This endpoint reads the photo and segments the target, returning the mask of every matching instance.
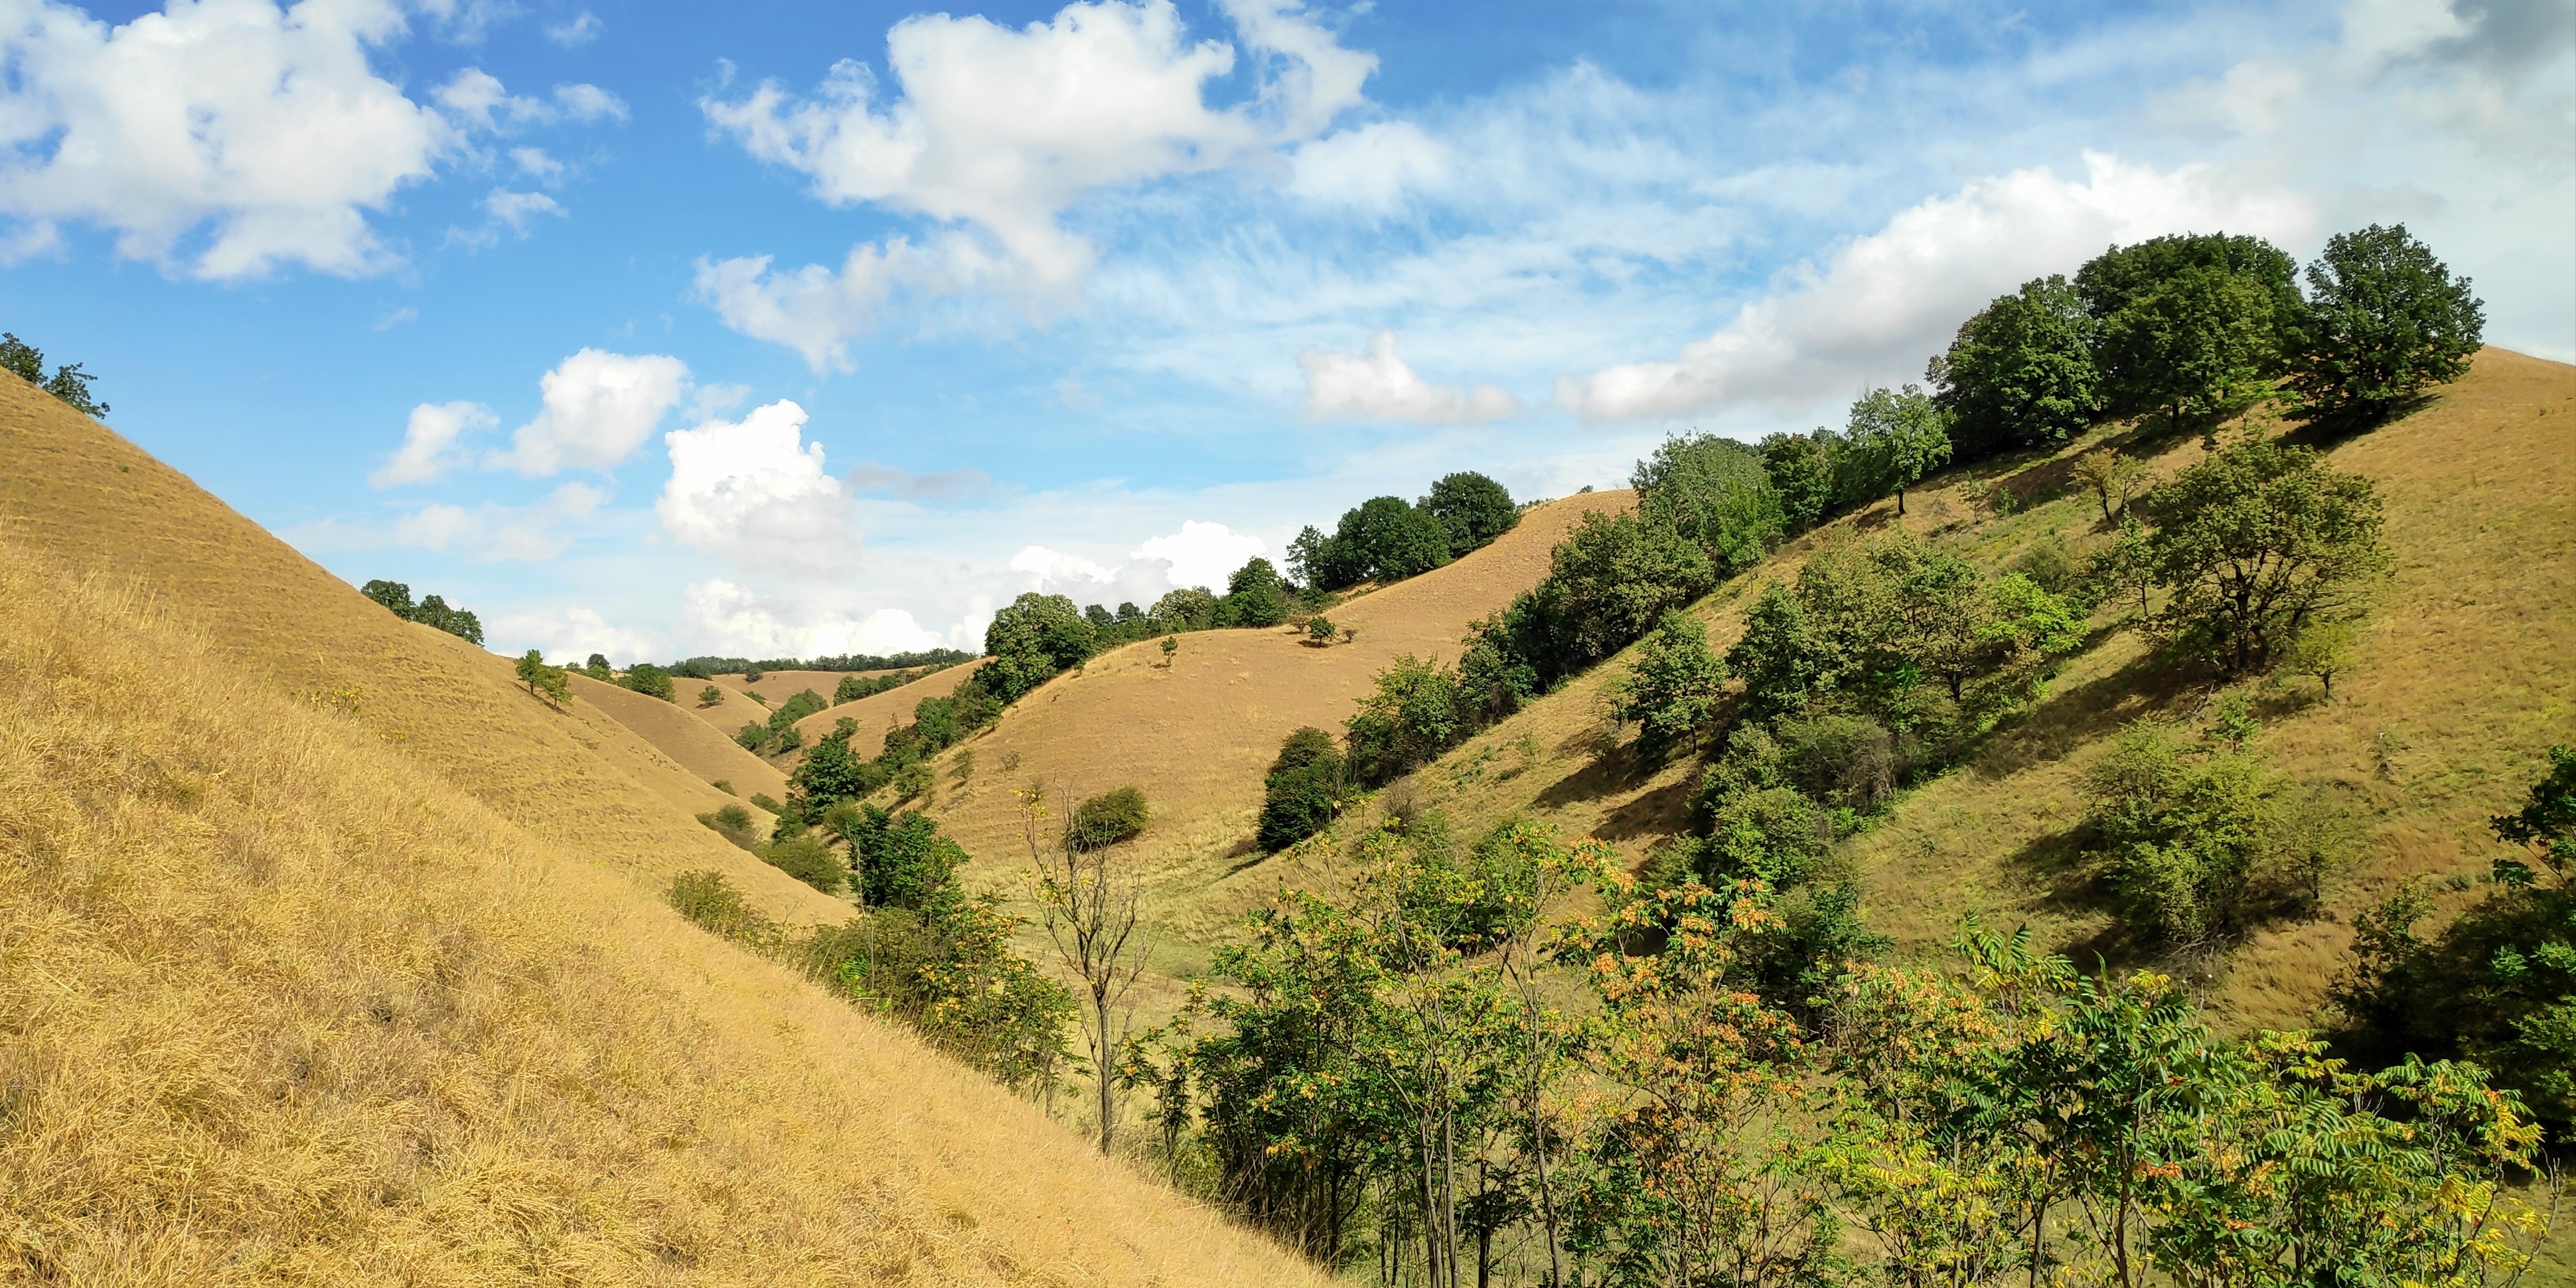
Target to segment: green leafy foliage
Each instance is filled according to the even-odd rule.
[[[1917,386],[1907,385],[1898,390],[1874,389],[1863,395],[1850,409],[1844,440],[1846,457],[1868,481],[1868,497],[1895,493],[1898,514],[1904,514],[1904,491],[1950,457],[1953,451],[1942,411]]]
[[[472,612],[451,607],[441,596],[433,594],[415,604],[407,584],[372,579],[361,588],[361,593],[405,620],[417,622],[447,632],[476,645],[484,643],[484,633],[477,616]]]
[[[2053,275],[2025,283],[2015,294],[1999,297],[1962,325],[1946,352],[1933,359],[1926,372],[1936,406],[1946,415],[1959,461],[1977,461],[2016,447],[2064,440],[2085,430],[2104,407],[2093,352],[2095,324],[2079,293],[2063,276]]]
[[[1640,748],[1653,756],[1691,744],[1716,717],[1726,676],[1725,664],[1708,650],[1706,627],[1688,612],[1668,612],[1660,625],[1638,647],[1627,674],[1609,690],[1613,715],[1618,722],[1638,724]]]
[[[1527,666],[1541,688],[1603,660],[1651,630],[1667,612],[1697,600],[1714,588],[1717,572],[1699,546],[1670,527],[1634,514],[1606,515],[1592,511],[1552,553],[1550,572],[1535,588],[1515,598],[1498,620],[1480,626],[1477,639],[1491,644],[1510,665]]]
[[[1491,478],[1477,472],[1457,472],[1437,479],[1417,507],[1439,522],[1449,536],[1449,554],[1454,560],[1486,545],[1516,525],[1520,513],[1507,490]]]
[[[1143,793],[1136,786],[1126,786],[1082,801],[1075,809],[1067,832],[1067,842],[1083,850],[1094,850],[1125,842],[1141,834],[1150,822],[1150,812]]]
[[[978,673],[977,680],[1000,701],[1007,705],[1061,671],[1087,660],[1096,649],[1096,636],[1090,623],[1067,597],[1028,592],[998,612],[986,631],[985,650],[992,660]]]
[[[108,405],[95,399],[90,388],[96,377],[86,372],[79,363],[58,366],[51,377],[44,375],[44,354],[11,333],[0,333],[0,369],[17,375],[80,412],[95,419],[103,419],[110,409]]]
[[[764,861],[802,882],[824,893],[837,892],[844,883],[847,869],[823,842],[806,834],[775,841],[760,854]]]
[[[1640,510],[1648,522],[1666,527],[1698,545],[1715,568],[1724,573],[1738,572],[1762,560],[1785,525],[1782,505],[1758,450],[1714,434],[1667,438],[1650,457],[1637,463],[1630,482],[1640,494]]]
[[[917,811],[893,812],[872,804],[860,804],[825,816],[825,831],[846,846],[862,902],[869,907],[923,908],[952,886],[956,869],[968,861],[965,852],[951,839],[940,834],[935,822]]]
[[[1285,621],[1290,604],[1289,592],[1274,566],[1266,559],[1255,557],[1229,576],[1227,602],[1233,623],[1242,627],[1264,628],[1276,626]]]
[[[515,670],[518,680],[529,687],[531,693],[542,697],[559,710],[569,697],[569,684],[563,669],[546,665],[539,650],[530,649],[516,661]]]
[[[676,702],[676,686],[670,675],[661,668],[651,663],[638,663],[627,671],[619,680],[623,687],[669,702]]]
[[[1346,721],[1347,765],[1354,780],[1371,784],[1387,782],[1434,757],[1474,730],[1466,715],[1457,672],[1441,666],[1436,659],[1404,654],[1375,677],[1373,693],[1360,700],[1360,710]]]
[[[2331,421],[2368,423],[2386,417],[2427,386],[2458,379],[2482,343],[2484,314],[2467,278],[2453,280],[2447,267],[2401,225],[2374,226],[2330,238],[2322,257],[2306,270],[2310,296],[2289,356],[2289,385],[2301,395],[2308,415]]]
[[[1331,735],[1315,727],[1301,727],[1288,736],[1265,777],[1264,798],[1257,826],[1257,842],[1266,851],[1281,851],[1322,830],[1340,810],[1348,787],[1345,761]]]
[[[2357,612],[2392,560],[2381,540],[2382,507],[2374,485],[2366,476],[2334,470],[2312,449],[2251,437],[2230,443],[2150,492],[2144,502],[2153,524],[2147,555],[2154,580],[2173,594],[2154,624],[2165,638],[2235,674],[2269,663],[2278,648],[2312,623],[2337,620]]]

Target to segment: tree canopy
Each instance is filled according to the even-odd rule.
[[[1728,574],[1751,566],[1765,556],[1785,525],[1781,504],[1758,449],[1714,434],[1668,438],[1635,467],[1630,481],[1640,494],[1640,509],[1649,522],[1665,526],[1698,545],[1715,566]]]
[[[2323,419],[2368,421],[2382,418],[2426,386],[2458,379],[2483,341],[2483,308],[2466,278],[2453,280],[2447,267],[2401,225],[2375,226],[2331,237],[2321,258],[2305,271],[2311,294],[2289,358],[2289,384],[2302,396],[2309,414]]]
[[[1981,459],[2017,446],[2063,440],[2088,428],[2103,407],[2093,348],[2095,322],[2075,287],[2059,274],[2027,282],[2014,294],[1999,297],[1962,325],[1946,352],[1934,358],[1927,369],[1936,405],[1949,416],[1958,458],[1964,461]]]

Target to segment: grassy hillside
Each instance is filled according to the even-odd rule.
[[[619,1282],[1308,1283],[1301,1265],[1087,1151],[1035,1109],[792,975],[685,925],[654,894],[674,870],[719,868],[774,915],[814,919],[847,911],[727,846],[687,817],[689,773],[578,696],[558,713],[511,683],[509,662],[390,616],[123,441],[14,380],[0,387],[0,800],[0,1280],[102,1284]]]
[[[2284,680],[2260,688],[2258,749],[2291,780],[2330,787],[2361,817],[2368,838],[2360,865],[2330,888],[2325,915],[2261,930],[2230,957],[2167,964],[2192,974],[2221,1025],[2308,1025],[2350,938],[2349,917],[2410,875],[2482,874],[2495,851],[2485,820],[2525,792],[2549,743],[2576,741],[2576,368],[2489,348],[2468,375],[2410,417],[2329,448],[2333,465],[2372,477],[2384,501],[2397,572],[2370,619],[2354,670],[2325,702],[2313,680]],[[2028,922],[2054,948],[2122,954],[2106,895],[2085,867],[2079,775],[2122,723],[2147,714],[2192,722],[2213,694],[2208,676],[2152,657],[2135,630],[2116,626],[2068,662],[2041,699],[2007,721],[1966,764],[1905,795],[1875,827],[1850,842],[1867,882],[1866,917],[1907,955],[1944,943],[1968,911],[2004,926]],[[1520,813],[1621,843],[1633,857],[1682,829],[1702,765],[1691,757],[1642,762],[1602,715],[1601,689],[1625,668],[1614,660],[1418,772],[1420,796],[1475,827]],[[2107,442],[2150,456],[2154,479],[2201,458],[2198,439],[2130,441],[2108,431],[2061,450],[1939,476],[1911,494],[1905,519],[1886,501],[1804,536],[1697,607],[1720,651],[1742,633],[1740,613],[1766,576],[1789,577],[1815,548],[1895,523],[1991,569],[2052,534],[2078,546],[2104,529],[2096,498],[2071,483],[2070,458]],[[2006,514],[1990,500],[1998,484],[2015,498]],[[2096,622],[2120,621],[2116,602]]]
[[[704,682],[682,689],[678,702],[668,702],[615,685],[598,682],[576,671],[568,673],[574,692],[583,700],[601,709],[646,743],[687,770],[702,785],[722,781],[730,784],[739,798],[747,799],[756,792],[783,799],[786,777],[775,765],[745,749],[694,711],[696,690],[705,688]],[[686,800],[673,801],[685,805],[702,797],[694,793]],[[718,806],[700,805],[700,811]]]
[[[1168,668],[1156,640],[1130,645],[1092,659],[1079,672],[1058,676],[1014,705],[992,731],[968,743],[974,769],[962,780],[944,773],[936,815],[970,852],[986,860],[971,872],[991,889],[1015,890],[1022,839],[1014,791],[1034,782],[1076,800],[1131,783],[1144,789],[1155,818],[1134,851],[1152,877],[1168,930],[1202,943],[1232,929],[1231,905],[1211,911],[1200,895],[1227,872],[1258,859],[1250,844],[1264,776],[1285,735],[1305,724],[1337,731],[1377,674],[1401,653],[1456,655],[1469,623],[1498,610],[1545,575],[1552,548],[1585,512],[1629,507],[1633,494],[1617,491],[1582,495],[1530,509],[1511,532],[1450,565],[1374,591],[1330,611],[1331,621],[1359,632],[1351,643],[1311,647],[1298,627],[1185,633]]]

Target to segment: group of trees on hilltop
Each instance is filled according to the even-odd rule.
[[[484,633],[478,618],[472,611],[451,607],[441,595],[432,594],[414,604],[409,585],[380,579],[370,581],[361,588],[362,594],[381,605],[399,618],[431,626],[477,645],[484,643]]]
[[[12,333],[0,333],[0,369],[16,375],[75,409],[95,419],[103,419],[110,409],[108,405],[95,399],[90,388],[96,377],[85,371],[80,363],[58,365],[51,376],[45,375],[45,354]]]
[[[936,669],[972,660],[976,655],[959,650],[945,648],[888,655],[835,655],[810,659],[780,658],[756,660],[739,657],[700,655],[676,661],[664,669],[675,676],[708,681],[722,675],[742,675],[753,681],[767,672],[800,671],[878,671]]]
[[[2306,417],[2365,424],[2400,408],[2426,386],[2458,378],[2481,343],[2484,310],[2470,289],[2401,226],[2374,226],[2334,237],[2306,271],[2304,295],[2292,257],[2256,236],[2175,235],[2110,250],[2080,268],[2072,281],[2055,275],[2030,281],[1973,316],[1927,371],[1960,460],[1979,459],[2014,447],[2062,441],[2104,418],[2156,415],[2173,424],[2218,417],[2260,389],[2286,388]]]
[[[1330,535],[1310,525],[1302,530],[1289,547],[1289,572],[1299,583],[1325,591],[1336,591],[1365,582],[1391,583],[1447,564],[1488,544],[1516,524],[1519,510],[1506,489],[1484,474],[1459,471],[1437,480],[1426,495],[1413,503],[1396,496],[1375,497],[1346,512]]]

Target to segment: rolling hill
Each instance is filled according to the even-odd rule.
[[[789,973],[700,932],[663,907],[655,893],[678,870],[719,869],[774,917],[836,920],[847,908],[783,877],[696,825],[687,811],[728,800],[579,694],[558,712],[513,683],[509,661],[392,616],[131,445],[20,381],[0,380],[0,775],[0,1096],[0,1280],[81,1283],[1314,1283],[1296,1260],[1111,1163],[1029,1105]]]

